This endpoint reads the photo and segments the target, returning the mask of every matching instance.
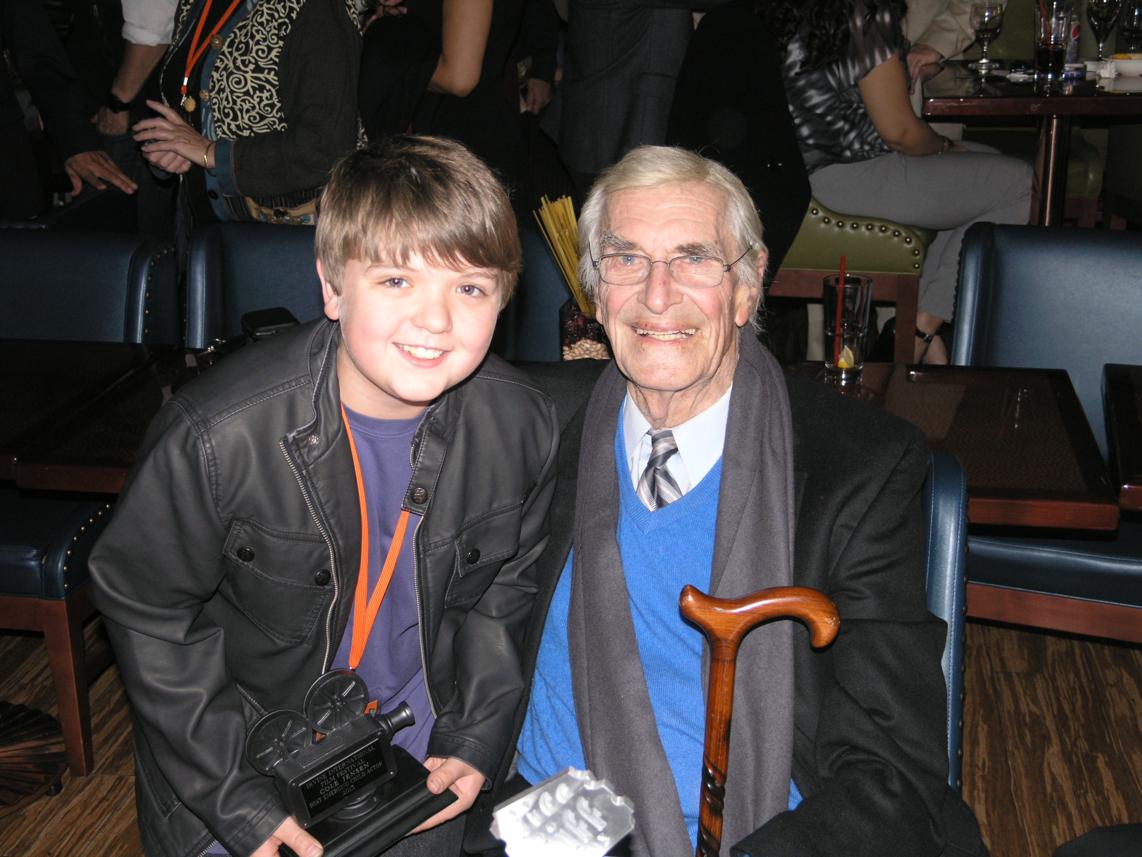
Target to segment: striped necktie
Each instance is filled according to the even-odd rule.
[[[681,492],[675,480],[666,467],[667,462],[678,450],[671,430],[664,429],[651,432],[651,454],[637,485],[637,494],[641,501],[652,511],[676,500],[681,496]]]

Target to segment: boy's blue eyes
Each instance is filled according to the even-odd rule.
[[[486,288],[473,284],[462,284],[456,288],[462,295],[469,296],[478,296],[487,294]],[[402,277],[390,277],[382,280],[381,285],[395,289],[403,289],[411,285],[407,279]]]

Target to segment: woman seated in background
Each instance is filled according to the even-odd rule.
[[[915,354],[916,362],[946,363],[949,357],[938,330],[953,314],[960,248],[966,228],[976,221],[1019,224],[1028,222],[1031,202],[1032,170],[1026,163],[973,144],[955,144],[915,116],[910,104],[901,23],[907,8],[904,0],[760,0],[755,6],[785,50],[783,73],[789,106],[815,198],[826,206],[850,215],[878,217],[937,231],[921,271]]]
[[[359,27],[352,0],[179,0],[172,42],[160,70],[160,88],[164,102],[147,101],[157,115],[135,124],[134,135],[149,163],[169,173],[186,174],[181,187],[184,215],[188,206],[193,222],[248,220],[295,224],[313,223],[317,196],[334,162],[355,147],[357,133],[356,96],[360,49]]]

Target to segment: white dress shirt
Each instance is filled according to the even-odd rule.
[[[679,451],[667,460],[666,469],[674,478],[682,495],[704,478],[719,460],[723,451],[732,386],[718,401],[704,411],[678,426],[670,427]],[[628,395],[624,398],[622,409],[622,421],[627,457],[632,483],[636,488],[651,454],[650,423]]]

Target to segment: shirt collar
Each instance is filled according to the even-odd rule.
[[[732,387],[718,400],[705,410],[680,425],[671,428],[679,453],[668,460],[667,468],[674,477],[683,493],[702,480],[722,456]],[[622,409],[622,423],[626,455],[633,483],[636,485],[650,457],[649,422],[628,394],[624,398]]]

